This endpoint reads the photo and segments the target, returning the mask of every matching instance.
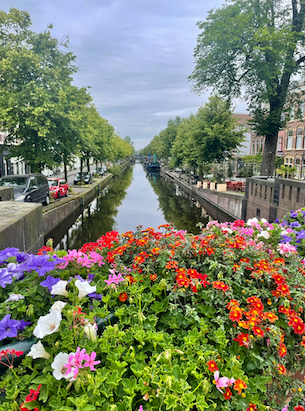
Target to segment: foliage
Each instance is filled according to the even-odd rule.
[[[194,54],[196,64],[190,79],[193,83],[194,91],[200,93],[210,87],[218,91],[221,96],[230,99],[242,96],[248,102],[248,106],[254,120],[253,124],[256,135],[266,136],[261,171],[262,175],[273,175],[278,133],[283,125],[282,115],[289,92],[292,76],[304,70],[303,62],[305,4],[300,0],[290,0],[286,2],[275,0],[266,0],[251,2],[244,0],[232,0],[220,8],[211,10],[205,22],[198,22],[200,32]]]
[[[87,243],[79,250],[53,252],[51,248],[44,248],[42,256],[32,256],[11,248],[0,252],[1,265],[0,312],[0,338],[3,344],[36,335],[44,347],[34,347],[18,366],[20,355],[2,377],[0,386],[7,396],[0,398],[2,410],[11,411],[19,408],[21,404],[44,411],[101,410],[192,410],[219,409],[244,410],[252,406],[278,410],[282,401],[290,398],[289,410],[301,402],[304,383],[292,378],[289,373],[304,367],[305,361],[303,312],[305,305],[303,297],[305,284],[304,269],[293,246],[279,241],[283,227],[254,219],[246,223],[240,220],[230,223],[210,222],[199,236],[173,230],[170,224],[162,225],[157,232],[151,228],[124,233],[121,237],[115,232],[108,233],[94,243]],[[45,315],[56,319],[54,325],[45,322]],[[5,360],[2,345],[1,362]],[[98,322],[100,335],[95,334]],[[30,390],[32,401],[27,399]],[[8,329],[5,321],[12,323]],[[97,317],[105,319],[101,324]]]
[[[282,175],[282,178],[286,178],[284,177],[287,176],[287,178],[293,178],[297,170],[298,169],[294,166],[286,166],[282,165],[275,171],[279,174]]]
[[[1,82],[0,105],[0,129],[9,131],[1,150],[8,150],[10,157],[20,157],[29,163],[32,172],[41,170],[46,166],[51,168],[60,164],[68,165],[72,160],[73,156],[78,155],[87,159],[92,156],[99,161],[107,159],[120,159],[125,152],[132,153],[130,142],[117,142],[118,136],[114,134],[114,129],[98,113],[86,88],[78,88],[72,84],[73,74],[78,70],[74,64],[75,56],[70,52],[65,51],[68,45],[68,38],[59,41],[51,36],[52,25],[43,33],[36,33],[30,30],[31,20],[28,13],[13,8],[7,13],[0,11],[0,62]]]

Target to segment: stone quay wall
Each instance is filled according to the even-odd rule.
[[[9,201],[14,199],[14,192],[12,187],[0,187],[0,201]]]
[[[287,213],[305,206],[305,182],[299,180],[278,178],[272,179],[264,179],[252,177],[247,179],[245,196],[243,203],[242,218],[246,219],[255,217],[260,218],[264,218],[271,222],[278,218],[282,218]]]

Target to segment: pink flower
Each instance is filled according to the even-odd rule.
[[[285,407],[281,410],[283,411],[287,411],[287,405],[285,405]]]
[[[80,350],[80,347],[78,347],[76,353],[73,353],[69,355],[68,363],[64,365],[67,369],[67,370],[66,374],[71,373],[69,372],[73,371],[75,377],[77,377],[79,370],[79,368],[84,368],[82,364],[83,361],[86,360],[86,353],[85,355],[86,350],[84,349]]]
[[[229,387],[227,386],[231,385],[230,379],[226,377],[219,378],[219,371],[215,371],[214,375],[214,379],[216,384],[216,388],[222,393],[223,393],[221,389],[222,388]]]
[[[292,254],[297,254],[297,252],[296,248],[288,243],[280,243],[278,246],[278,247],[280,254],[285,255],[287,257]]]
[[[118,275],[114,274],[113,273],[112,277],[110,273],[108,280],[105,280],[105,282],[108,286],[112,284],[114,284],[118,285],[120,283],[118,282],[124,281],[124,279],[120,273]],[[112,271],[114,271],[113,269]]]
[[[84,365],[86,367],[91,367],[89,368],[93,371],[95,371],[94,365],[96,365],[100,363],[102,361],[94,361],[95,357],[96,359],[96,354],[97,353],[93,352],[90,354],[92,355],[86,354],[85,353],[86,361]]]
[[[143,406],[141,404],[138,411],[143,411]]]

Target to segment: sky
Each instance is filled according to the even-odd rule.
[[[177,116],[186,117],[197,111],[199,106],[208,101],[209,93],[203,94],[199,96],[191,92],[191,84],[187,81],[195,66],[193,52],[199,30],[195,23],[205,20],[208,10],[222,6],[223,0],[44,0],[2,0],[2,10],[7,12],[12,7],[29,12],[33,24],[31,29],[37,32],[45,30],[48,24],[53,24],[52,35],[59,39],[69,34],[69,48],[77,57],[76,61],[79,71],[74,77],[77,87],[91,87],[89,91],[101,116],[107,119],[121,137],[130,136],[137,150],[143,148],[166,126],[169,119]],[[236,102],[236,113],[247,113],[245,103]]]

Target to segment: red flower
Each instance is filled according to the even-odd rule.
[[[229,317],[231,321],[235,321],[239,322],[242,318],[243,312],[239,307],[235,306],[233,306],[230,311]]]
[[[285,344],[284,343],[280,343],[279,346],[279,355],[281,358],[287,355],[287,348]]]
[[[252,403],[250,403],[248,409],[247,407],[246,411],[255,411],[257,409],[257,405],[256,405]]]
[[[296,406],[293,408],[297,411],[305,411],[305,408],[303,406],[299,405],[297,406]]]
[[[157,274],[151,274],[150,276],[150,280],[155,281],[157,280]]]
[[[126,292],[123,292],[119,294],[119,297],[118,297],[121,302],[125,302],[128,298],[128,296]]]
[[[241,333],[236,337],[238,338],[234,338],[234,341],[237,341],[239,344],[239,346],[244,346],[248,347],[250,341],[249,334],[247,333]]]
[[[226,387],[226,390],[224,394],[223,392],[223,395],[225,399],[226,400],[230,400],[232,396],[232,393],[230,389],[228,388],[230,387]]]
[[[211,360],[207,362],[208,370],[214,373],[214,372],[219,370],[217,366],[217,363],[215,361]]]
[[[256,326],[254,326],[253,329],[254,336],[255,335],[259,337],[263,337],[264,336],[264,332],[260,327]]]
[[[225,282],[220,281],[216,281],[211,284],[213,284],[213,288],[221,290],[224,292],[228,291],[229,290],[229,286],[224,283]]]
[[[281,375],[285,375],[286,373],[286,369],[283,365],[279,364],[278,365],[278,373]]]

